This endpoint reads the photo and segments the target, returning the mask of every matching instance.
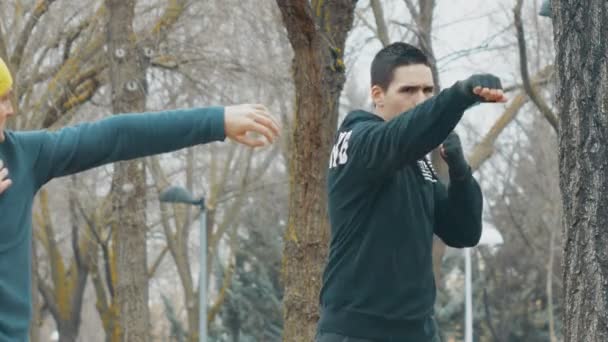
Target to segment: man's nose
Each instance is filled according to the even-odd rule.
[[[7,101],[6,108],[6,115],[9,116],[15,115],[14,114],[14,108],[12,102],[13,101]]]
[[[427,98],[427,97],[423,90],[419,90],[421,91],[416,92],[415,97],[415,101],[416,105],[420,104],[428,99]]]

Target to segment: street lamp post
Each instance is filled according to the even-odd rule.
[[[470,248],[464,248],[465,266],[465,328],[465,342],[473,342],[473,334],[472,323],[473,319],[472,308],[472,288],[471,259]]]
[[[206,214],[205,207],[205,198],[195,199],[185,188],[173,186],[167,189],[160,194],[160,201],[168,203],[181,203],[200,206],[200,230],[199,277],[199,342],[207,342],[207,305],[206,286],[207,244]]]
[[[471,253],[471,248],[464,248],[465,268],[465,342],[473,342],[473,325],[472,290],[472,276]],[[482,245],[495,246],[503,243],[502,237],[499,231],[492,227],[488,227],[483,229],[480,241],[478,245]]]

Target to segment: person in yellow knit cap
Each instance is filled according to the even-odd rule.
[[[13,111],[10,97],[12,88],[13,80],[8,68],[4,61],[0,57],[0,106],[2,106],[0,112],[5,113],[12,113]],[[3,161],[0,159],[0,194],[4,192],[12,183],[8,176],[8,169],[3,165]],[[3,135],[5,120],[3,116],[0,116],[0,136]]]
[[[173,151],[195,145],[230,139],[251,147],[259,147],[274,142],[280,131],[279,124],[264,105],[250,104],[183,109],[153,113],[125,114],[112,116],[95,122],[84,123],[52,132],[44,130],[24,132],[13,132],[5,129],[6,120],[14,114],[11,95],[13,80],[5,63],[0,60],[0,142],[0,159],[2,163],[0,176],[0,342],[28,342],[28,332],[31,315],[31,276],[32,210],[33,198],[39,189],[51,179],[79,172],[109,163]],[[248,133],[258,133],[260,137],[252,136]]]

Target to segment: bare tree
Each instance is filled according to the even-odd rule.
[[[322,268],[327,254],[329,230],[325,194],[325,183],[330,146],[336,130],[339,105],[339,97],[345,80],[343,56],[345,41],[353,22],[355,2],[348,0],[331,1],[277,0],[294,54],[293,67],[296,102],[294,126],[290,148],[290,213],[285,237],[283,278],[285,287],[284,310],[284,341],[309,341],[314,338],[318,316],[318,298],[321,281]]]
[[[66,265],[57,238],[57,234],[51,216],[48,196],[46,188],[39,194],[40,206],[40,211],[34,214],[36,225],[39,229],[35,230],[35,235],[40,242],[47,257],[46,261],[50,270],[50,277],[43,277],[40,273],[40,267],[36,266],[34,270],[37,279],[37,286],[44,300],[44,304],[50,311],[56,323],[60,341],[72,342],[77,340],[80,326],[84,293],[92,263],[97,251],[97,244],[80,231],[76,201],[76,195],[69,190],[69,206],[71,229],[71,245],[74,256],[70,263]],[[49,282],[44,278],[50,278]]]
[[[113,250],[116,260],[116,282],[114,302],[118,309],[119,317],[117,330],[120,341],[148,341],[150,328],[148,301],[145,201],[146,188],[144,166],[141,160],[116,163],[114,177],[112,182],[113,212]],[[134,35],[133,23],[135,15],[135,0],[106,0],[105,4],[108,9],[109,20],[107,25],[108,53],[112,94],[113,113],[126,113],[141,112],[145,110],[147,84],[143,52],[137,45]]]

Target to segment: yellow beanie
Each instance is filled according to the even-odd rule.
[[[12,88],[13,80],[9,70],[4,61],[0,58],[0,96],[3,96]]]

